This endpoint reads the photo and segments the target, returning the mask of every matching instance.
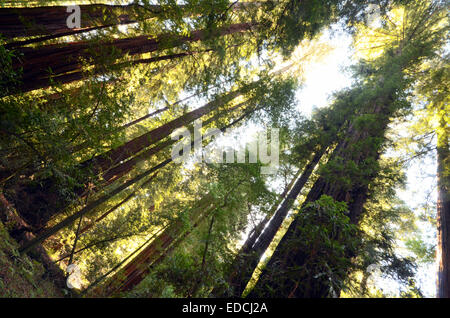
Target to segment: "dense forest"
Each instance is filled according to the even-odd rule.
[[[0,297],[301,298],[450,297],[450,202],[449,3],[444,0],[287,0],[239,1],[217,0],[103,1],[5,0],[0,3]],[[352,84],[331,93],[325,106],[306,112],[300,92],[308,85],[310,67],[335,58],[337,29],[351,39],[351,66],[344,68]],[[430,183],[416,179],[422,195],[415,195],[409,187],[408,176],[421,169],[432,175]],[[431,269],[432,275],[420,283],[420,274]],[[398,194],[407,191],[416,207]],[[424,284],[432,285],[433,294],[423,292]],[[323,81],[334,81],[324,74]]]

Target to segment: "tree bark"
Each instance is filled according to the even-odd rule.
[[[44,76],[37,81],[24,81],[20,86],[20,92],[27,92],[39,89],[43,89],[51,87],[54,83],[61,84],[67,84],[87,79],[93,76],[107,74],[109,70],[104,67],[99,67],[90,71],[83,71],[83,70],[66,73],[59,75]],[[116,69],[142,64],[150,64],[156,62],[163,61],[176,60],[184,57],[191,56],[200,52],[184,52],[183,53],[171,54],[149,58],[143,59],[138,59],[127,62],[119,63],[111,66]],[[200,53],[210,52],[212,50],[204,50]]]
[[[441,114],[439,129],[437,131],[437,184],[438,190],[437,213],[438,245],[437,243],[438,276],[437,283],[437,297],[442,298],[450,298],[450,161],[449,138],[450,135],[448,123],[444,117],[449,115]]]
[[[52,35],[77,31],[82,31],[93,27],[104,26],[110,26],[136,22],[139,15],[155,16],[161,12],[161,7],[157,5],[150,6],[151,11],[146,9],[142,6],[136,4],[122,5],[92,4],[87,5],[79,5],[81,14],[81,29],[70,29],[67,25],[67,19],[72,12],[67,12],[67,6],[22,7],[18,8],[0,8],[0,34],[7,38],[22,37],[44,35]]]
[[[132,3],[127,5],[90,4],[86,5],[79,5],[81,14],[81,27],[78,29],[72,29],[67,27],[67,19],[71,13],[67,11],[67,6],[20,7],[4,8],[0,8],[0,34],[7,38],[38,36],[44,36],[29,43],[33,43],[68,35],[73,35],[91,31],[91,30],[121,25],[135,23],[146,19],[158,17],[167,9],[159,5],[141,5]],[[232,4],[234,10],[240,10],[253,7],[259,7],[262,3],[254,2],[236,2]],[[185,12],[185,16],[191,16],[196,13],[194,9],[189,11]],[[186,6],[180,4],[177,9],[187,10]]]
[[[361,216],[363,205],[368,196],[368,186],[377,175],[379,168],[377,164],[384,139],[384,135],[395,109],[393,104],[398,87],[393,86],[381,96],[375,97],[361,106],[358,114],[354,116],[345,132],[344,137],[339,142],[331,155],[327,166],[332,162],[328,175],[320,176],[309,192],[305,201],[302,206],[303,209],[308,203],[317,201],[323,195],[328,195],[336,201],[346,202],[348,207],[348,216],[352,224],[357,224]],[[249,293],[248,297],[274,297],[268,290],[277,290],[277,297],[314,298],[330,297],[330,281],[325,277],[314,278],[316,273],[308,273],[311,279],[308,283],[296,280],[295,276],[286,277],[276,273],[291,272],[302,267],[310,255],[308,251],[290,248],[290,241],[299,239],[297,228],[297,219],[295,219],[280,242],[255,286],[253,290]],[[370,115],[373,125],[358,125],[358,118],[363,119]],[[339,168],[340,165],[344,166],[359,167],[354,177],[345,169]],[[340,182],[340,178],[349,178],[351,183],[347,184]],[[374,166],[366,167],[368,162],[372,162]],[[300,288],[306,284],[309,288]],[[338,168],[334,167],[337,162]]]
[[[201,41],[212,38],[249,31],[256,25],[252,23],[242,23],[238,24],[233,24],[213,31],[209,30],[198,30],[194,31],[188,36],[176,36],[168,34],[164,34],[154,38],[150,38],[146,35],[109,41],[103,41],[99,43],[93,43],[89,41],[82,41],[41,46],[37,48],[22,47],[17,49],[17,53],[20,57],[13,60],[13,68],[21,74],[22,87],[17,88],[24,91],[35,89],[35,87],[48,85],[48,81],[61,81],[64,83],[80,79],[83,74],[82,69],[83,65],[82,60],[88,65],[96,66],[101,71],[106,57],[109,60],[114,60],[114,57],[118,58],[117,53],[121,56],[128,55],[132,56],[147,53],[151,53],[160,50],[178,47],[186,43]]]
[[[221,96],[214,100],[161,126],[130,141],[116,148],[82,163],[81,167],[91,169],[94,174],[96,174],[102,171],[106,171],[120,162],[128,159],[137,154],[144,149],[167,137],[176,129],[190,124],[196,120],[210,113],[246,92],[251,87],[247,86],[246,87],[239,89]]]

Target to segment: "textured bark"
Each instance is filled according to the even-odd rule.
[[[110,183],[125,175],[130,172],[135,168],[137,164],[143,162],[147,160],[157,153],[163,150],[177,142],[176,140],[170,140],[163,141],[155,146],[145,150],[128,160],[120,164],[109,169],[102,174],[102,178],[106,183]],[[225,114],[219,113],[202,122],[204,127],[205,126],[217,120]],[[247,103],[245,102],[237,105],[233,107],[227,109],[226,112],[229,113],[241,107]]]
[[[273,290],[277,290],[278,297],[311,298],[321,298],[330,296],[330,285],[326,276],[310,280],[308,288],[297,288],[306,282],[296,281],[295,277],[282,277],[270,274],[280,270],[287,270],[301,267],[309,256],[308,251],[289,249],[289,243],[290,239],[297,239],[297,220],[294,220],[281,240],[254,289],[250,292],[249,297],[273,296],[268,291],[268,287]],[[393,110],[391,106],[393,98],[388,95],[375,100],[366,112],[375,115],[378,128],[372,132],[369,127],[359,127],[353,122],[347,129],[344,140],[340,141],[330,157],[345,164],[352,162],[358,166],[363,167],[366,161],[371,159],[378,160],[380,152],[381,144],[376,147],[372,145],[359,149],[354,147],[369,138],[383,138]],[[348,212],[351,223],[357,224],[362,211],[363,204],[367,198],[368,185],[376,176],[376,171],[370,171],[364,176],[364,180],[354,181],[351,186],[332,180],[337,177],[344,177],[343,171],[335,171],[332,179],[325,176],[320,176],[309,192],[305,201],[301,207],[305,207],[308,203],[317,201],[323,195],[327,195],[338,201],[345,201],[349,208]],[[312,278],[316,273],[310,273]]]
[[[67,6],[56,6],[9,8],[0,8],[0,34],[7,38],[46,35],[52,35],[82,30],[100,26],[111,26],[136,22],[139,13],[149,16],[156,16],[161,10],[160,6],[151,6],[152,12],[136,4],[124,5],[88,4],[90,5],[80,5],[81,17],[81,29],[70,29],[67,25],[67,19],[71,13],[67,11]]]
[[[157,143],[170,135],[175,128],[189,125],[196,119],[201,117],[218,108],[245,90],[241,89],[215,100],[198,109],[186,114],[135,139],[121,146],[91,160],[85,162],[80,165],[80,169],[84,169],[87,175],[94,174],[96,179],[101,172],[102,180],[95,179],[101,181],[102,186],[111,185],[114,181],[128,173],[135,167],[137,163],[147,160],[152,156],[172,144],[172,140],[163,141],[158,144]],[[39,232],[53,216],[58,214],[70,203],[70,199],[59,196],[57,186],[51,178],[48,178],[39,183],[31,185],[15,185],[10,198],[15,205],[18,212],[34,227],[35,231]],[[86,181],[82,180],[79,185],[73,191],[74,195],[80,197],[84,196],[89,186],[90,181],[86,179]],[[114,161],[107,155],[112,154]],[[155,146],[145,150],[143,149],[153,145]],[[103,165],[97,165],[98,161]],[[120,163],[123,159],[124,163]],[[26,200],[22,199],[26,196]]]
[[[0,33],[6,38],[38,36],[44,36],[31,43],[44,40],[57,38],[62,36],[78,34],[101,28],[134,23],[138,21],[161,16],[165,9],[159,5],[141,5],[137,4],[119,5],[97,4],[89,4],[87,5],[79,5],[81,14],[81,28],[77,29],[70,29],[67,25],[67,19],[71,13],[67,11],[67,6],[20,7],[8,8],[0,8]],[[239,10],[252,7],[257,7],[261,4],[256,2],[244,3],[236,3],[232,4],[234,10]],[[183,4],[176,8],[185,10],[185,16],[191,16],[196,13],[195,10],[187,10]]]
[[[165,107],[152,112],[147,114],[141,117],[126,124],[121,126],[118,130],[122,130],[128,128],[137,124],[156,115],[165,111],[169,109],[169,107]],[[85,149],[89,147],[89,142],[85,142],[75,146],[70,149],[71,153],[75,153],[81,150]]]
[[[59,75],[44,76],[36,81],[30,81],[32,80],[24,81],[20,86],[20,92],[27,92],[39,89],[43,89],[51,87],[55,83],[62,84],[66,84],[87,79],[93,76],[108,74],[109,70],[103,67],[99,67],[89,71],[77,71],[66,73]],[[133,60],[129,62],[125,62],[112,65],[113,69],[117,69],[142,64],[150,64],[156,62],[163,61],[176,60],[184,57],[191,56],[201,52],[182,52],[184,53],[171,54],[150,58]],[[201,53],[208,52],[212,50],[203,50]]]
[[[151,53],[160,50],[178,47],[186,43],[201,41],[211,38],[249,31],[255,26],[251,23],[241,23],[239,24],[233,24],[213,31],[207,30],[197,30],[192,32],[190,36],[176,36],[168,34],[164,34],[154,38],[150,38],[146,35],[109,41],[103,41],[99,43],[93,43],[89,41],[82,41],[59,44],[54,44],[42,46],[35,48],[23,47],[17,49],[17,53],[20,57],[13,60],[13,68],[17,70],[21,70],[23,86],[18,88],[25,91],[36,89],[35,87],[48,85],[48,82],[52,80],[65,83],[80,79],[83,75],[83,65],[88,65],[97,66],[100,71],[105,59],[111,60],[127,54],[131,56],[147,53]]]
[[[442,298],[450,298],[450,161],[449,138],[450,135],[448,123],[443,115],[440,121],[440,126],[437,133],[437,182],[438,190],[437,213],[438,242],[437,249],[438,272],[437,287],[437,297]]]

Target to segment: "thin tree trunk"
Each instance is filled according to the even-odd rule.
[[[156,237],[164,230],[168,227],[167,226],[165,227],[160,229],[154,234],[145,242],[124,259],[117,264],[106,273],[97,279],[82,292],[82,295],[86,295],[86,294],[90,293],[90,291],[103,281],[105,278],[118,269],[136,254]],[[91,292],[92,295],[93,296],[100,296],[101,294],[101,290],[99,289],[93,290],[95,291]]]
[[[60,230],[72,224],[76,220],[80,217],[90,212],[98,207],[122,191],[126,189],[132,185],[146,177],[157,170],[164,167],[172,161],[172,159],[166,159],[166,160],[146,171],[129,180],[103,196],[87,205],[79,211],[66,218],[62,221],[54,226],[48,229],[43,231],[39,236],[30,241],[25,243],[19,250],[20,253],[25,253],[29,251],[37,245],[56,233]]]
[[[437,297],[442,298],[450,298],[450,161],[449,138],[450,135],[448,123],[444,117],[449,115],[444,113],[440,119],[440,126],[437,131],[437,182],[438,190],[437,213],[438,242],[437,249],[438,273],[437,286]]]
[[[135,286],[141,282],[153,267],[161,262],[196,228],[210,215],[216,210],[226,205],[228,195],[235,190],[232,188],[225,197],[223,203],[218,207],[215,203],[213,197],[209,194],[202,198],[190,212],[189,219],[190,227],[186,228],[185,220],[178,219],[169,225],[165,231],[159,236],[144,250],[129,263],[112,277],[107,285],[103,289],[102,294],[108,296],[131,290]],[[202,262],[202,269],[205,269],[205,255]],[[210,232],[212,227],[214,216],[210,224]]]
[[[159,259],[163,258],[167,253],[172,244],[184,237],[186,233],[190,233],[191,229],[187,228],[184,221],[180,219],[172,222],[164,232],[159,235],[156,239],[123,268],[111,278],[108,285],[103,288],[103,294],[110,295],[129,290],[136,286],[145,277],[149,270],[149,266]],[[216,208],[213,203],[213,196],[207,195],[189,212],[189,219],[191,224],[190,228],[194,228]]]
[[[258,264],[262,256],[269,246],[276,234],[279,230],[289,211],[309,178],[325,152],[326,146],[315,153],[309,163],[305,166],[301,175],[295,182],[292,188],[282,202],[268,224],[264,224],[261,234],[255,240],[255,236],[252,238],[253,244],[247,244],[237,257],[238,270],[234,270],[230,277],[229,283],[232,290],[232,297],[240,297]]]
[[[102,220],[127,202],[135,196],[138,189],[135,189],[128,195],[118,203],[112,207],[107,211],[104,213],[94,221],[80,230],[80,234],[84,233],[93,227],[94,225]],[[142,183],[139,188],[145,187],[147,185],[155,178],[158,172],[154,173],[149,179]]]

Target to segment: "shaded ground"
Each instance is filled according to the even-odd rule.
[[[0,221],[0,297],[19,297],[23,298],[40,297],[63,297],[63,292],[54,285],[53,282],[46,278],[44,267],[40,263],[25,256],[20,255],[17,250],[18,246],[17,242],[10,237],[3,223]]]

